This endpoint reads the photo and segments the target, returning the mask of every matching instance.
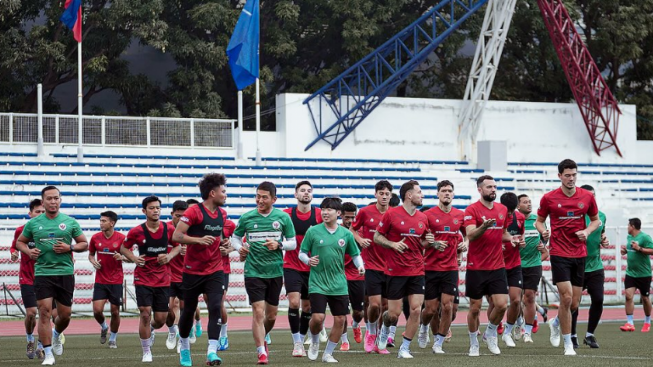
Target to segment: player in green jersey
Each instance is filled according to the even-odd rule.
[[[77,221],[59,211],[62,199],[59,189],[54,186],[47,186],[41,192],[45,213],[30,220],[25,226],[21,235],[17,241],[16,248],[35,261],[35,276],[34,285],[39,313],[38,330],[40,339],[43,345],[45,353],[44,365],[54,365],[55,361],[53,353],[60,356],[63,352],[63,347],[60,337],[69,324],[75,283],[74,278],[74,268],[72,252],[85,252],[88,247],[88,242]],[[50,321],[53,299],[57,302],[58,316],[55,321],[55,327],[51,328]],[[30,249],[27,244],[32,240],[35,244],[35,248]]]
[[[294,250],[296,246],[295,231],[290,216],[273,206],[277,199],[275,185],[270,182],[263,182],[257,187],[256,198],[257,208],[244,214],[240,219],[231,241],[233,247],[246,259],[244,268],[245,286],[253,312],[252,327],[253,335],[258,354],[258,364],[268,364],[267,344],[264,340],[266,334],[270,332],[275,324],[283,278],[283,250]],[[247,244],[243,246],[242,237],[246,237]]]
[[[652,275],[650,257],[653,253],[653,241],[649,235],[641,231],[641,220],[638,218],[629,219],[628,230],[627,245],[621,247],[621,255],[627,255],[627,267],[625,279],[625,289],[626,301],[625,306],[627,318],[627,323],[619,328],[623,331],[627,331],[631,332],[635,330],[633,319],[634,305],[633,299],[636,290],[639,289],[642,302],[645,314],[644,324],[641,331],[646,333],[650,331],[651,321],[651,302],[649,297],[651,284],[651,277]]]

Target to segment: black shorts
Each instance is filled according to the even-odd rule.
[[[522,268],[523,289],[527,290],[532,290],[536,291],[538,290],[542,275],[542,266],[535,266],[533,267]]]
[[[224,286],[223,288],[224,274],[221,270],[207,275],[197,275],[185,273],[183,275],[182,282],[182,286],[184,294],[184,303],[198,300],[199,296],[204,294],[208,298],[214,297],[221,300],[224,294]],[[208,299],[204,301],[208,303]]]
[[[573,287],[582,287],[583,283],[585,268],[585,258],[570,258],[552,255],[550,258],[552,277],[553,284],[560,282],[570,281]]]
[[[510,269],[506,269],[506,276],[509,288],[510,287],[514,287],[518,288],[523,289],[523,285],[522,268],[521,266],[517,266],[515,267]]]
[[[135,290],[138,307],[151,307],[153,312],[168,312],[169,291],[171,287],[153,287],[141,285],[135,285]]]
[[[650,293],[651,284],[652,276],[644,277],[632,277],[626,274],[624,283],[625,285],[625,289],[634,288],[639,289],[641,297],[648,297]]]
[[[36,297],[34,287],[33,285],[22,284],[21,286],[20,284],[21,295],[24,307],[27,308],[33,308],[37,307]]]
[[[121,284],[103,284],[95,283],[93,293],[93,301],[102,300],[108,300],[113,305],[120,306],[122,305],[123,285]]]
[[[458,292],[459,275],[458,271],[426,271],[425,276],[425,300],[429,300],[440,299],[442,293],[454,296],[457,296]]]
[[[365,296],[376,296],[380,295],[384,298],[387,298],[387,277],[382,271],[372,270],[366,270],[365,275]]]
[[[405,297],[410,295],[419,294],[423,295],[425,290],[425,276],[387,276],[387,296],[388,300],[401,300]]]
[[[348,287],[349,301],[351,305],[353,310],[359,311],[363,311],[364,307],[365,287],[365,281],[351,281],[347,280]]]
[[[284,268],[284,283],[286,294],[294,292],[299,292],[301,300],[309,300],[308,285],[310,272],[304,272],[298,271],[294,269]]]
[[[584,275],[583,290],[587,290],[590,295],[596,294],[600,294],[603,296],[604,292],[605,274],[604,269],[600,269],[592,272],[586,272]]]
[[[283,277],[267,278],[245,277],[245,287],[249,300],[250,305],[256,302],[263,301],[273,306],[278,306],[280,293],[283,283]]]
[[[227,293],[229,287],[230,273],[224,273],[223,278],[223,283],[224,293]]]
[[[482,299],[484,295],[504,294],[508,294],[508,286],[505,268],[494,270],[466,270],[466,296],[474,300]]]
[[[181,300],[183,300],[184,294],[183,285],[182,287],[182,282],[171,282],[170,285],[169,297],[172,298],[176,297],[177,298]]]
[[[346,316],[349,312],[349,299],[347,295],[332,296],[315,293],[310,293],[311,312],[313,313],[324,314],[326,311],[326,307],[328,303],[330,311],[333,316]]]
[[[34,281],[34,289],[37,301],[41,299],[52,298],[63,306],[71,307],[73,302],[73,295],[75,283],[74,275],[66,275],[64,276],[35,276]]]

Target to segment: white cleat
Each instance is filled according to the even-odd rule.
[[[177,339],[177,349],[176,347],[177,354],[180,354],[181,343],[180,339],[181,338]]]
[[[531,334],[524,334],[523,339],[524,343],[533,343],[533,340]]]
[[[304,342],[303,344],[306,345],[310,345],[311,343],[311,334],[309,329],[307,336],[306,334]]]
[[[564,346],[564,355],[567,356],[576,356],[577,354],[574,349],[573,344],[569,344]]]
[[[388,333],[384,332],[384,328],[382,327],[380,332],[377,338],[377,346],[379,350],[383,350],[387,349],[388,339]]]
[[[472,344],[470,347],[469,351],[468,356],[473,357],[479,357],[480,355],[480,349],[478,344]]]
[[[329,363],[338,363],[338,359],[337,361],[331,354],[327,354],[325,353],[322,358],[322,362]]]
[[[554,326],[554,322],[555,318],[553,318],[548,321],[548,323],[550,330],[550,342],[553,347],[559,347],[560,345],[560,326]]]
[[[304,348],[303,343],[299,342],[295,342],[294,345],[292,355],[294,357],[302,357],[306,356],[306,353]]]
[[[55,364],[55,360],[54,355],[50,354],[51,355],[46,355],[42,363],[42,365],[46,365],[50,366]]]
[[[197,337],[195,331],[194,333],[195,329],[196,328],[192,328],[189,337],[189,341],[192,345],[193,344],[197,341]]]
[[[410,350],[400,348],[398,354],[397,358],[402,359],[410,359],[414,358],[412,354],[411,355]]]
[[[444,354],[446,353],[442,350],[442,346],[440,345],[434,344],[432,348],[433,353],[436,354]]]
[[[150,352],[143,354],[142,361],[144,363],[151,363],[152,361],[152,356],[151,352]]]
[[[176,344],[176,334],[174,333],[168,333],[168,336],[166,340],[166,346],[168,350],[171,350],[175,348]]]
[[[52,352],[55,354],[53,355],[61,356],[63,353],[63,349],[64,351],[63,345],[61,342],[60,338],[57,338],[53,337],[52,340]]]
[[[325,343],[323,342],[327,342],[328,338],[328,336],[327,331],[325,327],[323,327],[320,333],[320,342]]]
[[[496,337],[487,337],[483,339],[486,344],[487,345],[490,352],[495,355],[499,355],[501,352],[498,346],[498,338]]]
[[[502,336],[502,340],[503,340],[507,347],[513,348],[517,346],[516,345],[512,338],[512,336],[508,333],[504,333]]]
[[[307,354],[308,358],[313,361],[317,360],[319,353],[319,343],[311,343]]]
[[[513,328],[513,337],[514,341],[518,341],[522,339],[523,335],[525,334],[524,330],[521,326],[517,325],[516,324]]]
[[[150,346],[150,347],[154,346],[155,341],[156,337],[155,329],[153,328],[151,328]]]
[[[426,348],[429,341],[429,334],[428,329],[425,333],[421,330],[420,329],[418,336],[418,343],[419,347],[423,349]]]

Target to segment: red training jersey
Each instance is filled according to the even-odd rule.
[[[461,241],[460,231],[464,231],[463,223],[464,213],[462,210],[452,207],[450,211],[446,213],[438,206],[429,209],[425,212],[428,222],[428,226],[436,241],[447,241],[447,246],[444,251],[440,251],[433,247],[429,246],[425,251],[425,271],[457,271],[459,267],[457,263],[457,248]]]
[[[345,262],[345,273],[347,281],[363,281],[365,280],[365,276],[359,274],[358,270],[353,262],[353,259],[349,254],[345,253],[345,258],[344,256]]]
[[[521,265],[520,247],[509,241],[507,242],[503,242],[503,252],[505,267],[507,269],[512,269]],[[524,226],[525,222],[525,216],[518,211],[515,211],[506,227],[509,233],[513,236],[519,235],[523,236],[525,228]]]
[[[19,285],[33,285],[34,279],[34,267],[35,261],[28,256],[22,253],[20,253],[19,278]],[[10,253],[21,252],[16,247],[17,240],[23,232],[24,225],[19,227],[15,230],[14,237],[10,249]],[[33,241],[27,244],[29,248],[34,248],[35,246]]]
[[[130,230],[127,235],[123,246],[132,251],[134,246],[139,246],[139,255],[145,255],[145,266],[136,266],[134,273],[134,284],[152,287],[166,287],[170,286],[170,276],[168,268],[168,264],[162,265],[158,264],[157,260],[157,256],[148,256],[145,251],[148,247],[142,225],[138,225]],[[153,240],[161,240],[164,232],[164,226],[167,226],[167,232],[166,245],[162,252],[160,248],[152,249],[158,252],[169,253],[168,243],[175,247],[180,244],[172,242],[172,236],[174,232],[174,226],[170,223],[160,222],[159,228],[156,233],[150,232],[149,234]]]
[[[428,229],[428,221],[426,215],[418,210],[411,216],[402,205],[397,207],[390,208],[383,216],[376,230],[390,241],[397,242],[403,241],[409,247],[402,253],[392,250],[386,252],[386,264],[385,274],[391,276],[424,276],[424,259],[423,252],[424,248],[421,243]]]
[[[225,238],[230,238],[233,234],[234,230],[235,232],[236,225],[233,221],[226,219],[225,221],[223,233],[224,233]],[[223,270],[225,274],[231,274],[230,257],[228,253],[227,255],[223,255],[222,258]]]
[[[183,267],[185,256],[180,253],[169,262],[168,267],[170,278],[171,283],[181,283],[183,276]],[[168,254],[172,249],[173,245],[169,243],[168,246]],[[167,224],[174,226],[172,221]]]
[[[380,212],[375,204],[364,207],[360,210],[352,224],[352,228],[360,234],[360,236],[371,241],[370,246],[361,249],[361,253],[365,266],[366,270],[385,271],[386,269],[386,249],[374,242],[373,238],[375,233],[376,233],[378,224],[380,223],[384,213]]]
[[[296,234],[295,239],[296,237],[297,247],[293,250],[289,251],[285,251],[283,262],[283,268],[293,269],[297,271],[304,272],[310,272],[310,267],[299,260],[298,257],[303,239],[305,235]],[[298,219],[302,221],[308,221],[311,216],[311,211],[303,213],[298,210],[297,209],[296,214]],[[318,224],[322,223],[321,211],[319,208],[315,208],[315,219]],[[293,208],[287,208],[282,210],[290,216]]]
[[[106,238],[103,232],[95,233],[91,238],[88,249],[90,255],[97,255],[96,260],[100,263],[101,268],[96,270],[95,279],[95,283],[111,285],[116,284],[122,284],[124,279],[122,261],[114,259],[114,255],[120,252],[120,248],[126,237],[121,233],[114,231],[110,238]]]
[[[222,236],[217,236],[213,244],[209,246],[204,245],[192,244],[187,245],[186,255],[185,255],[183,272],[195,275],[208,275],[223,270],[222,256],[220,250],[220,245]],[[201,224],[204,220],[204,215],[200,207],[204,203],[200,203],[189,208],[185,211],[183,216],[180,220],[190,226]],[[219,216],[218,210],[220,210],[223,220],[223,226],[222,230],[224,230],[224,221],[226,221],[227,215],[226,211],[221,208],[212,213],[204,206],[205,213],[214,220]]]
[[[469,246],[467,264],[467,269],[472,270],[495,270],[505,268],[502,246],[502,240],[504,228],[507,227],[508,219],[508,211],[506,207],[499,203],[493,203],[492,209],[488,209],[479,200],[466,208],[464,219],[464,227],[475,225],[478,229],[486,219],[496,219],[495,225],[486,229],[486,230],[479,238],[469,242]]]

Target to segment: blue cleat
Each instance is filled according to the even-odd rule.
[[[198,338],[202,336],[203,331],[202,327],[201,322],[197,322],[195,326],[195,333]]]
[[[216,366],[221,365],[222,361],[220,357],[215,353],[212,352],[207,355],[207,359],[206,364],[208,366]]]
[[[180,353],[180,365],[186,367],[191,367],[192,365],[191,353],[190,350],[181,350]]]
[[[265,338],[265,342],[269,345],[272,344],[271,341],[270,334],[268,334],[270,333],[266,334]]]
[[[229,347],[228,337],[220,337],[218,347],[218,351],[224,351],[228,349]]]

